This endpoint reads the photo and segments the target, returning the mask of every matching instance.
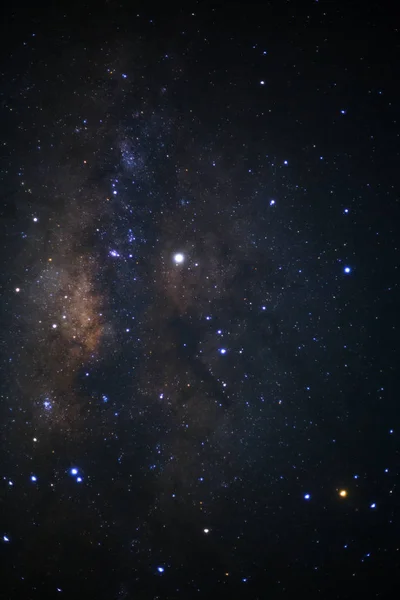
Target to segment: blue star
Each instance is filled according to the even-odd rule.
[[[370,506],[371,509],[375,509],[376,507],[376,503],[372,503]]]
[[[222,349],[219,349],[220,354],[224,355],[225,353],[226,355],[226,349],[224,348],[220,348]]]
[[[76,468],[71,468],[70,470],[70,474],[73,475],[77,475],[78,473],[78,469]]]
[[[164,567],[159,566],[158,568],[157,566],[157,570],[159,573],[163,573],[164,571]]]
[[[32,475],[30,479],[31,479],[32,482],[36,482],[37,481],[37,477],[34,475]]]
[[[306,500],[310,500],[311,497],[310,494],[309,495],[308,493],[304,495],[304,499]]]
[[[344,268],[344,272],[347,274],[349,274],[351,272],[351,268],[347,266]]]

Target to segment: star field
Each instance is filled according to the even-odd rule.
[[[399,46],[393,16],[376,7],[320,2],[151,7],[113,2],[25,10],[8,6],[0,72],[1,148],[1,378],[0,546],[2,567],[1,598],[253,598],[390,598],[397,592],[400,551],[398,536],[399,411],[397,403],[399,269],[397,232],[399,119],[395,77]]]

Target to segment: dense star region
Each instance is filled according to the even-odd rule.
[[[0,74],[1,148],[1,376],[0,547],[2,568],[1,597],[8,600],[46,598],[146,599],[233,598],[388,598],[395,594],[400,563],[398,505],[399,440],[397,311],[399,295],[397,224],[399,115],[394,72],[398,47],[392,16],[373,6],[358,11],[345,2],[320,2],[215,5],[197,3],[191,8],[136,6],[111,1],[78,7],[7,9]]]

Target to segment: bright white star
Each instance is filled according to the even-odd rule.
[[[174,256],[174,262],[177,264],[182,264],[184,261],[184,255],[181,253],[176,253]]]

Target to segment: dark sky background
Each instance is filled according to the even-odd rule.
[[[0,177],[1,209],[0,537],[1,597],[5,599],[92,598],[97,600],[223,598],[393,598],[400,585],[398,329],[399,291],[399,31],[394,12],[380,3],[320,1],[300,2],[167,4],[106,2],[25,6],[9,2],[2,21],[0,73]]]

